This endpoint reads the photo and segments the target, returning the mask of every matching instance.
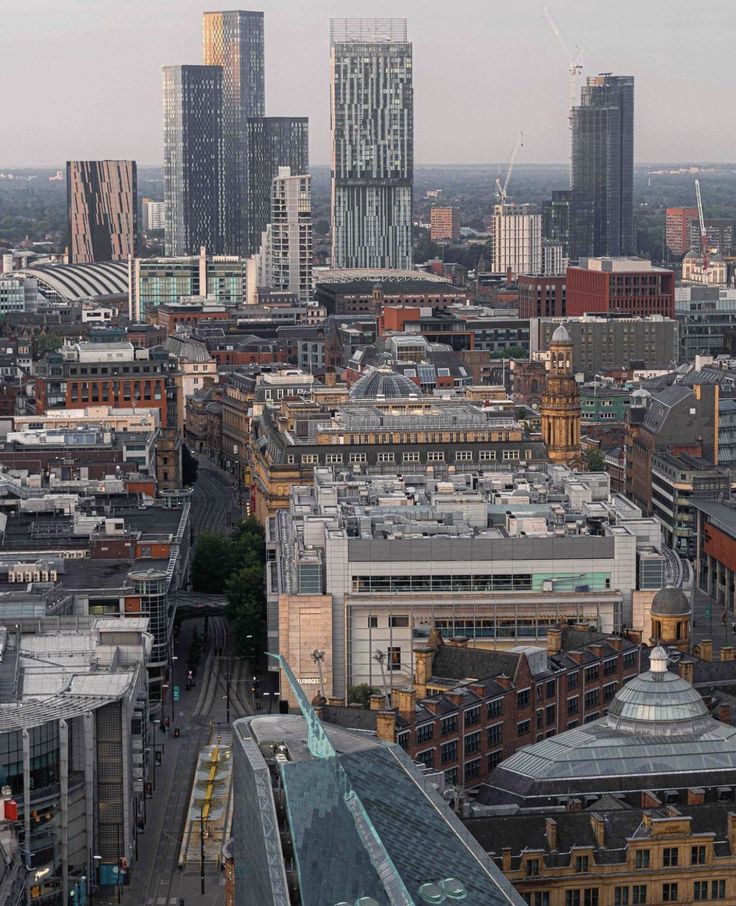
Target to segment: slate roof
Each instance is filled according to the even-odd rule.
[[[504,651],[446,645],[441,645],[436,652],[432,664],[432,673],[439,678],[449,678],[458,680],[473,679],[482,680],[504,675],[514,678],[522,654]]]

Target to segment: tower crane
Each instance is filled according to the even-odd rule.
[[[574,56],[547,6],[543,6],[542,8],[545,17],[555,35],[560,46],[568,61],[569,77],[570,81],[569,90],[570,94],[569,101],[569,112],[568,117],[571,129],[572,127],[572,110],[575,105],[576,98],[577,80],[583,68],[583,50],[573,42],[575,55]]]
[[[703,261],[703,272],[707,271],[709,266],[708,240],[704,217],[702,200],[699,180],[695,178],[695,187],[700,230],[701,250]]]
[[[507,190],[513,170],[516,158],[521,147],[523,147],[523,132],[520,132],[509,160],[508,168],[503,185],[499,176],[496,180],[496,194],[500,204],[506,204]]]

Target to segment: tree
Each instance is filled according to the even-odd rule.
[[[382,690],[367,684],[348,685],[348,703],[359,704],[367,708],[369,702],[370,696],[376,694],[382,694]]]
[[[182,444],[182,481],[185,486],[191,486],[196,482],[198,473],[198,462],[186,444]]]
[[[243,567],[230,575],[225,585],[225,593],[228,601],[227,615],[234,632],[239,649],[244,656],[248,652],[247,636],[252,635],[256,649],[264,647],[266,632],[266,605],[263,564],[257,563]]]
[[[601,451],[598,447],[591,447],[586,451],[585,458],[587,469],[592,472],[600,472],[605,471],[605,459]]]
[[[46,353],[56,351],[63,345],[63,338],[57,334],[53,333],[42,333],[35,337],[33,341],[33,348],[34,358],[42,358]]]
[[[192,586],[194,591],[210,593],[223,593],[225,589],[225,584],[234,567],[234,555],[233,546],[229,538],[220,534],[208,532],[204,532],[197,538],[192,564]]]

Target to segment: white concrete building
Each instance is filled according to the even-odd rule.
[[[277,176],[273,179],[271,197],[271,221],[267,238],[268,260],[268,285],[274,289],[295,292],[303,303],[310,301],[313,293],[312,260],[311,179],[309,175],[292,175],[289,167],[280,167]]]
[[[164,201],[153,201],[145,197],[142,201],[142,212],[143,228],[144,232],[149,232],[155,230],[164,230],[166,219],[166,206]]]
[[[494,205],[492,228],[493,261],[492,272],[497,273],[511,273],[512,279],[521,274],[540,274],[542,270],[542,216],[533,205],[509,203]]]
[[[455,473],[440,481],[423,471],[381,476],[346,473],[336,477],[330,469],[315,469],[314,488],[294,487],[290,507],[267,521],[267,546],[271,563],[267,576],[269,646],[287,658],[305,688],[319,682],[319,671],[310,654],[316,649],[326,652],[323,667],[327,694],[343,695],[350,684],[400,686],[413,680],[414,650],[435,628],[447,636],[468,636],[492,648],[545,643],[547,628],[565,621],[595,625],[601,632],[612,633],[631,623],[633,592],[639,588],[660,588],[664,583],[664,559],[661,553],[661,529],[655,520],[642,518],[640,510],[610,494],[608,475],[578,474],[551,465],[546,472],[536,469],[514,476],[509,472]],[[648,568],[658,559],[660,571],[641,573],[638,561],[645,550]]]

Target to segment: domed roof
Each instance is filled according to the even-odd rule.
[[[560,344],[564,343],[567,344],[572,345],[572,341],[570,337],[569,333],[564,325],[560,324],[554,332],[551,339],[551,343]]]
[[[690,613],[690,605],[686,595],[680,588],[666,587],[661,589],[655,594],[650,609],[652,614],[673,616],[680,615],[686,615]]]
[[[407,377],[388,368],[383,367],[374,369],[362,375],[350,389],[349,396],[352,400],[386,398],[405,398],[420,395],[421,391],[418,386]]]
[[[609,727],[620,732],[646,736],[673,736],[692,735],[702,731],[712,720],[700,694],[691,684],[667,669],[667,651],[658,645],[652,651],[650,657],[650,670],[631,680],[618,691],[610,704],[606,721]]]

